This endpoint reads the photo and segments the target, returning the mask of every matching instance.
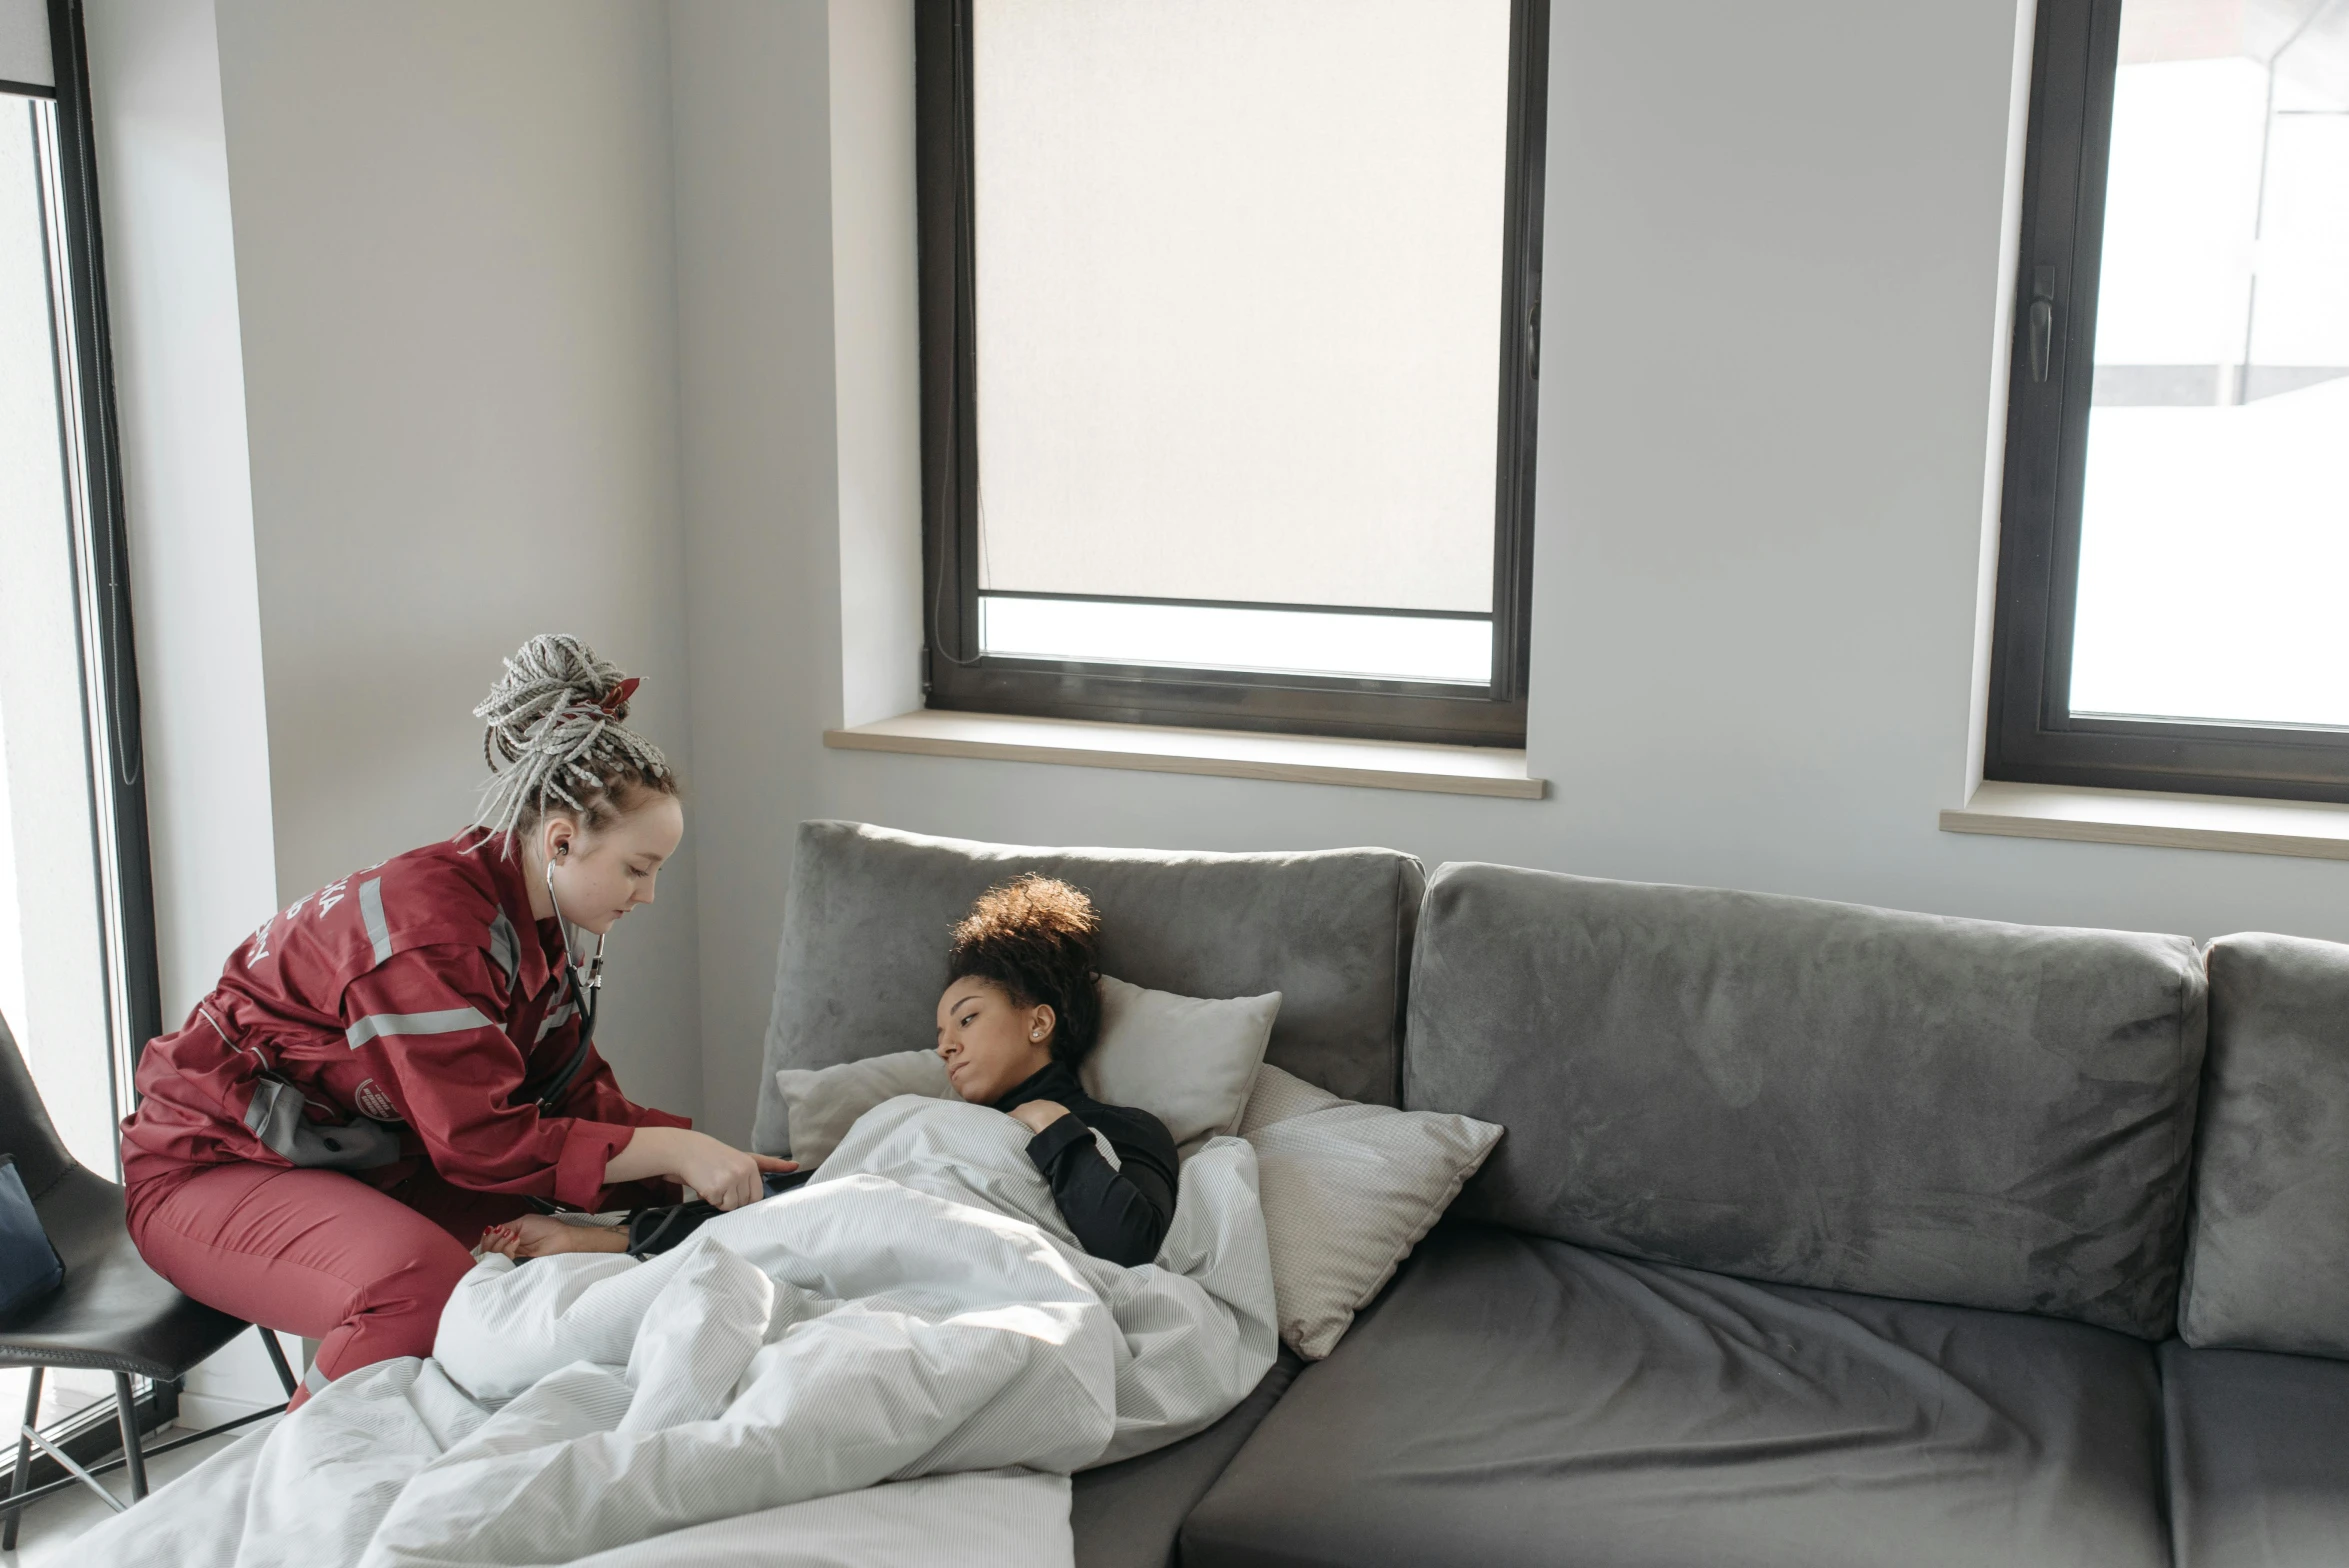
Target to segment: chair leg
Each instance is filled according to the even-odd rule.
[[[297,1381],[275,1332],[265,1326],[255,1325],[255,1329],[262,1341],[289,1400],[294,1396]]]
[[[130,1375],[118,1372],[114,1375],[118,1416],[131,1490],[131,1498],[134,1503],[147,1496],[147,1483]]]
[[[19,1435],[15,1468],[10,1496],[19,1495],[27,1489],[32,1445],[29,1436]],[[23,1427],[32,1427],[36,1421],[46,1368],[37,1365],[31,1368],[23,1423]],[[15,1551],[23,1510],[18,1509],[10,1512],[4,1526],[0,1526],[0,1550]]]

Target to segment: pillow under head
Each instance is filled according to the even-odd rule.
[[[1103,1027],[1099,1044],[1078,1068],[1085,1091],[1104,1103],[1144,1109],[1164,1123],[1181,1156],[1187,1158],[1211,1137],[1237,1130],[1264,1056],[1282,998],[1280,993],[1233,999],[1200,999],[1151,990],[1105,976],[1099,981]]]
[[[1099,983],[1103,1014],[1100,1041],[1078,1070],[1085,1090],[1103,1103],[1146,1110],[1164,1124],[1185,1159],[1212,1137],[1237,1130],[1281,1004],[1280,993],[1238,999],[1200,999],[1153,991],[1104,976]],[[932,1051],[907,1051],[821,1069],[781,1069],[775,1078],[786,1108],[790,1155],[805,1168],[822,1162],[866,1111],[903,1093],[950,1099],[954,1094],[943,1065]]]

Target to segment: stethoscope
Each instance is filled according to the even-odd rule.
[[[587,989],[600,992],[604,962],[604,949],[606,934],[598,934],[593,952],[584,971],[573,951],[571,937],[573,925],[563,917],[555,890],[553,874],[557,860],[550,858],[546,864],[545,880],[550,904],[562,929],[566,958],[573,972],[575,984],[583,984]],[[569,846],[567,841],[557,848],[557,857],[567,856]],[[586,977],[583,982],[578,979],[583,972]]]
[[[546,861],[545,880],[549,901],[561,930],[566,960],[582,1022],[580,1044],[568,1064],[539,1098],[543,1110],[561,1099],[584,1062],[595,1033],[603,977],[605,934],[597,934],[593,952],[584,968],[580,963],[572,944],[572,924],[563,917],[554,884],[555,856]],[[569,847],[567,842],[558,847],[557,856],[566,856]]]

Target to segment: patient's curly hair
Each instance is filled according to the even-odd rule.
[[[1052,1058],[1073,1068],[1095,1048],[1100,1028],[1097,950],[1100,919],[1087,895],[1065,882],[1030,873],[986,891],[952,932],[948,982],[974,977],[998,984],[1019,1006],[1049,1005],[1056,1021],[1048,1043]]]

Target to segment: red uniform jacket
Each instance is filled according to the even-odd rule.
[[[123,1125],[125,1174],[131,1187],[230,1160],[290,1165],[247,1126],[264,1067],[300,1090],[312,1123],[347,1123],[362,1116],[397,1129],[400,1159],[353,1175],[378,1187],[394,1186],[426,1158],[446,1181],[467,1189],[543,1198],[590,1211],[611,1202],[602,1171],[639,1126],[690,1126],[688,1119],[637,1106],[621,1093],[607,1064],[592,1049],[552,1115],[539,1112],[538,1090],[571,1060],[581,1039],[580,989],[564,960],[558,922],[533,923],[519,855],[475,831],[412,851],[334,882],[270,918],[231,955],[218,987],[177,1031],[147,1045],[135,1075],[142,1102]]]

